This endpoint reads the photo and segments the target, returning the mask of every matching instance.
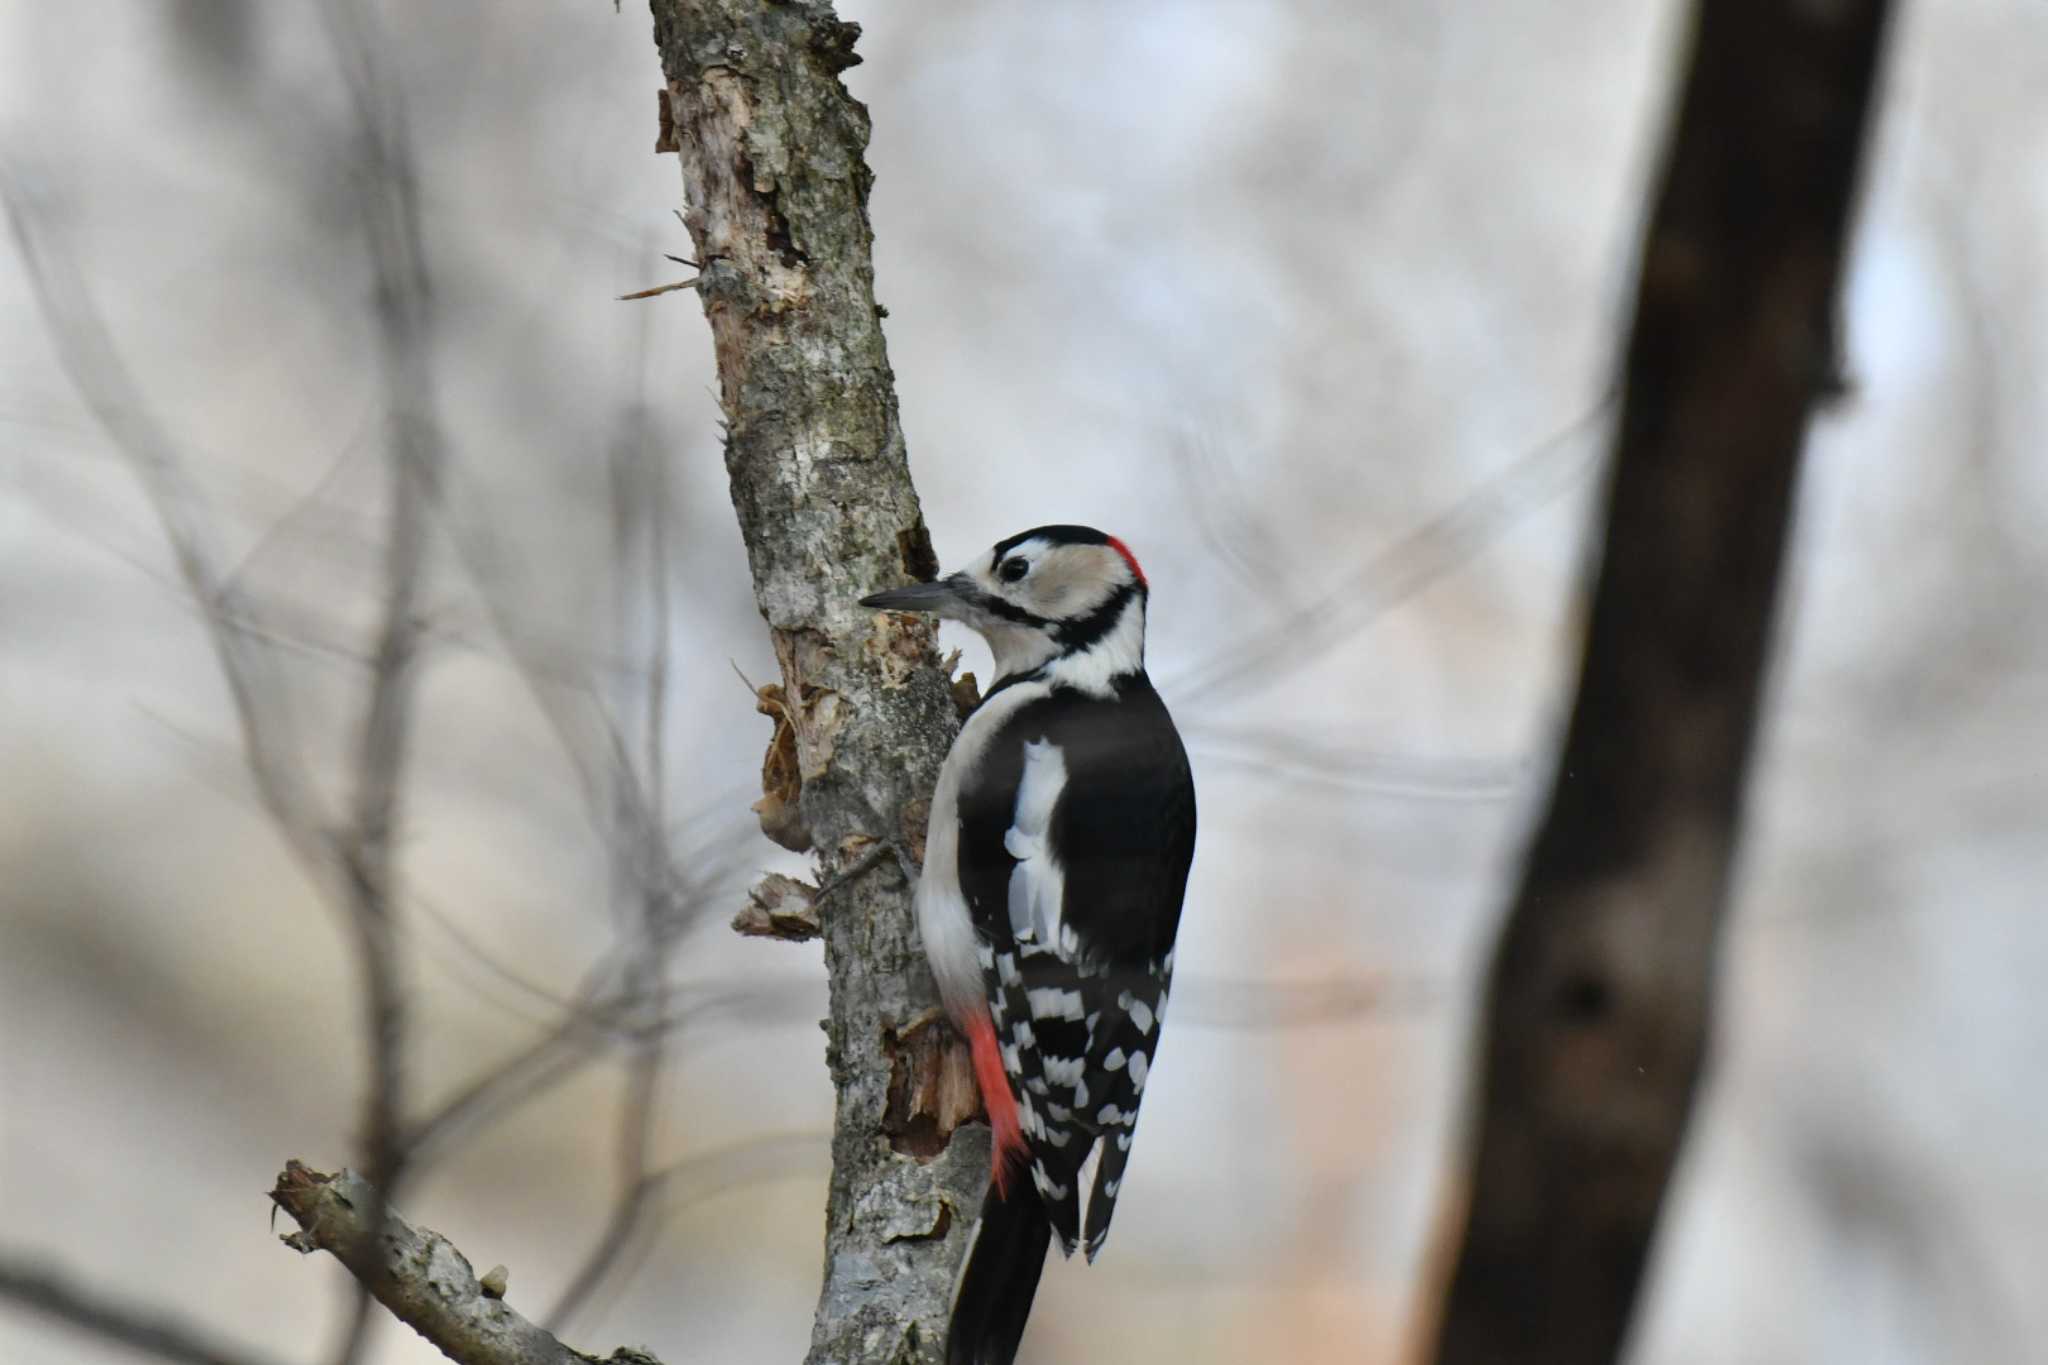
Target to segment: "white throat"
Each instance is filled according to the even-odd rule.
[[[994,666],[992,683],[1020,674],[1032,672],[1045,664],[1057,652],[1054,642],[1041,631],[1025,626],[1007,622],[997,622],[979,627],[979,631],[991,649]]]
[[[1048,682],[1103,696],[1113,694],[1112,679],[1142,670],[1144,661],[1145,604],[1142,595],[1133,595],[1125,604],[1111,630],[1087,649],[1051,659],[1046,671]]]

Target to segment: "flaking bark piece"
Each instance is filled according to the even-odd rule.
[[[951,698],[959,717],[963,720],[981,703],[982,697],[975,674],[970,671],[954,675],[962,656],[960,650],[956,649],[946,654],[941,662],[941,671],[947,679]]]
[[[769,683],[756,689],[756,710],[776,722],[762,767],[762,797],[751,808],[759,818],[762,831],[770,840],[793,852],[809,852],[813,846],[812,835],[803,820],[800,809],[802,774],[799,762],[795,722],[782,685]]]
[[[897,542],[901,566],[906,575],[918,582],[933,582],[940,574],[940,564],[933,547],[927,527],[921,519],[914,526],[897,532]]]
[[[953,703],[960,717],[964,720],[978,707],[982,699],[975,673],[968,671],[951,680],[949,686]]]
[[[658,135],[654,150],[656,154],[680,152],[680,145],[677,138],[669,89],[664,86],[657,91],[658,113]]]
[[[892,1063],[883,1126],[893,1150],[925,1161],[946,1150],[954,1130],[962,1123],[985,1116],[968,1046],[939,1011],[931,1011],[885,1037],[884,1044]]]
[[[744,936],[766,937],[801,943],[818,937],[822,929],[816,902],[817,889],[803,882],[779,873],[771,873],[748,892],[748,903],[732,920],[732,929]]]

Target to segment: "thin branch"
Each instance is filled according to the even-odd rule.
[[[647,299],[683,290],[693,290],[699,287],[701,277],[693,277],[687,280],[661,285],[619,296],[617,301],[631,301]]]
[[[1363,627],[1463,566],[1523,517],[1580,484],[1599,464],[1599,450],[1584,439],[1613,406],[1610,394],[1435,517],[1366,560],[1343,581],[1250,636],[1234,639],[1227,650],[1172,679],[1162,689],[1185,701],[1207,704],[1271,686],[1341,645]]]
[[[388,1208],[388,1201],[352,1171],[323,1175],[292,1160],[281,1173],[271,1197],[301,1228],[282,1240],[301,1253],[325,1251],[341,1259],[387,1309],[458,1365],[601,1365],[600,1358],[574,1350],[516,1312],[503,1296],[480,1283],[469,1261],[446,1237],[410,1224]],[[622,1348],[603,1360],[610,1365],[661,1365],[653,1356]],[[374,1248],[375,1262],[366,1275],[358,1254],[361,1248]],[[366,1221],[372,1208],[386,1211],[381,1225]]]
[[[355,112],[349,155],[372,272],[383,386],[392,405],[382,615],[376,636],[370,690],[358,743],[350,826],[341,839],[371,1064],[362,1122],[370,1184],[366,1223],[380,1225],[386,1199],[401,1186],[406,1155],[403,1130],[405,1005],[396,953],[397,863],[394,844],[415,709],[420,619],[432,491],[439,486],[443,442],[434,414],[428,311],[430,293],[417,187],[402,90],[385,65],[382,45],[359,0],[326,0],[318,9]],[[365,1277],[336,1360],[341,1365],[358,1360],[368,1339],[372,1283]]]
[[[1233,765],[1261,777],[1379,795],[1448,802],[1500,802],[1513,795],[1529,774],[1529,763],[1517,760],[1442,759],[1368,750],[1338,743],[1328,736],[1296,735],[1269,728],[1190,725],[1186,732],[1189,748],[1205,762]]]
[[[644,625],[649,651],[644,677],[643,750],[640,786],[648,795],[649,818],[625,840],[614,841],[615,878],[631,895],[639,916],[628,986],[641,1022],[618,1116],[615,1201],[595,1245],[545,1320],[558,1331],[595,1290],[645,1225],[649,1156],[657,1115],[658,1086],[670,1031],[658,1025],[668,1007],[667,960],[675,939],[668,900],[651,870],[664,861],[666,696],[670,659],[666,490],[660,454],[648,436],[645,405],[636,401],[627,406],[627,427],[612,460],[615,563],[614,574],[622,635]],[[632,775],[622,753],[617,780],[624,787]],[[643,377],[647,330],[643,320],[639,335]]]
[[[572,1006],[554,1028],[512,1058],[475,1079],[409,1129],[406,1142],[409,1161],[416,1166],[435,1160],[459,1134],[495,1120],[573,1076],[595,1054],[618,1041],[635,1046],[652,1033],[671,1033],[700,1022],[741,1016],[766,1024],[784,1016],[796,994],[789,986],[768,987],[724,984],[705,989],[687,1005],[650,1019],[642,996],[624,988],[617,997],[599,999],[595,991],[602,983],[594,979],[587,988],[590,1001]]]
[[[663,1062],[662,1031],[653,1029],[635,1057],[628,1074],[616,1140],[617,1187],[612,1208],[595,1245],[545,1319],[552,1330],[559,1330],[589,1298],[631,1243],[647,1218],[648,1156],[656,1114],[657,1088]]]
[[[34,1313],[155,1358],[184,1365],[276,1365],[272,1359],[213,1339],[205,1329],[95,1290],[86,1289],[46,1266],[0,1255],[0,1296]]]
[[[610,959],[597,964],[553,1028],[507,1060],[481,1074],[410,1126],[405,1143],[411,1162],[425,1164],[462,1129],[488,1120],[495,1112],[536,1092],[562,1066],[563,1054],[597,1034],[611,1014],[599,1001],[611,978],[621,971],[621,964]]]
[[[639,891],[666,894],[671,905],[695,904],[695,880],[686,876],[666,851],[667,841],[651,795],[639,786],[631,762],[619,766],[629,753],[603,700],[586,685],[562,682],[544,644],[526,625],[513,605],[519,598],[520,577],[515,559],[504,551],[488,521],[468,513],[481,499],[467,484],[462,463],[452,461],[444,468],[442,486],[434,491],[442,522],[455,551],[457,562],[476,593],[505,652],[573,768],[594,826],[606,836],[648,841],[646,846],[663,850],[660,858],[643,873],[651,880]],[[617,827],[621,818],[629,822],[626,831]]]
[[[756,1135],[696,1154],[646,1176],[639,1193],[655,1210],[653,1217],[641,1221],[630,1244],[621,1255],[606,1296],[593,1299],[587,1306],[602,1311],[607,1300],[628,1288],[658,1245],[664,1223],[686,1208],[717,1197],[726,1197],[772,1181],[821,1176],[830,1168],[830,1134],[822,1132]]]

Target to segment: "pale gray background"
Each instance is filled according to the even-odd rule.
[[[1164,1049],[1111,1248],[1096,1268],[1050,1267],[1030,1340],[1034,1361],[1389,1361],[1401,1352],[1456,1130],[1473,986],[1559,713],[1598,427],[1568,435],[1604,391],[1675,47],[1677,6],[1635,0],[848,4],[868,33],[848,82],[874,113],[876,264],[913,466],[943,560],[1044,520],[1096,522],[1129,540],[1153,578],[1152,664],[1195,752],[1204,826],[1179,959],[1189,982],[1387,983],[1379,1006],[1291,1024],[1271,993],[1213,994]],[[2031,0],[1935,0],[1903,7],[1849,296],[1851,400],[1813,442],[1726,973],[1718,1057],[1676,1191],[1635,1358],[1658,1365],[2027,1361],[2048,1337],[2048,1013],[2037,1006],[2048,965],[2048,600],[2043,599],[2048,13]],[[278,1248],[260,1194],[285,1156],[344,1162],[363,1068],[343,939],[245,793],[222,687],[145,501],[59,371],[12,253],[0,268],[0,1242],[299,1362],[325,1352],[345,1302],[340,1269]],[[572,673],[620,674],[608,613],[606,451],[642,385],[676,485],[672,788],[679,849],[722,850],[723,888],[679,958],[680,982],[786,985],[783,1008],[685,1029],[665,1086],[657,1160],[711,1159],[672,1187],[656,1244],[570,1333],[585,1346],[646,1343],[671,1363],[797,1360],[817,1283],[830,1091],[821,1061],[818,951],[735,939],[722,924],[760,867],[789,867],[745,811],[767,729],[733,671],[773,676],[722,484],[706,329],[693,295],[622,305],[613,295],[676,277],[678,170],[652,151],[658,71],[645,12],[592,0],[383,4],[421,166],[440,320],[438,399],[479,515],[519,550],[521,612]],[[69,248],[158,410],[193,451],[225,543],[293,620],[293,677],[339,749],[376,567],[378,387],[347,185],[322,172],[344,96],[309,5],[213,0],[0,4],[0,153]],[[549,992],[566,992],[611,941],[601,854],[559,752],[444,555],[409,848],[419,1088],[438,1094],[545,1026],[547,1002],[495,975],[453,929]],[[600,1066],[488,1132],[404,1201],[541,1310],[595,1237],[609,1189],[616,1069]],[[0,1308],[0,1360],[125,1359]],[[1414,552],[1375,557],[1473,496],[1491,499]],[[387,1323],[376,1360],[435,1358]]]

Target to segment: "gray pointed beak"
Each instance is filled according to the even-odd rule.
[[[943,612],[946,608],[959,606],[961,598],[949,580],[941,580],[936,582],[912,584],[905,587],[878,592],[860,599],[860,605],[871,608],[907,612]]]

